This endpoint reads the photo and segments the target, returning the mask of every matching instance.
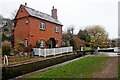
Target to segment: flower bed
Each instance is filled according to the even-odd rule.
[[[8,61],[10,66],[11,65],[23,63],[31,61],[31,60],[39,58],[38,56],[32,56],[34,57],[27,56],[29,57],[24,56],[20,57],[21,56],[8,56]],[[4,56],[3,58],[2,56],[2,61],[3,61]],[[4,62],[2,62],[2,63],[3,63]],[[4,65],[3,64],[3,66],[4,66]]]

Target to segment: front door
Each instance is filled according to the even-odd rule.
[[[51,48],[55,48],[56,46],[56,40],[54,38],[50,38],[51,42]]]
[[[50,38],[47,42],[48,47],[51,48],[55,48],[56,46],[56,40],[54,38]]]

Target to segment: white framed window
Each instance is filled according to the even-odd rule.
[[[44,47],[45,45],[45,41],[42,39],[40,42],[40,47]]]
[[[28,40],[26,39],[25,38],[24,43],[25,47],[28,47]]]
[[[57,25],[56,24],[55,31],[56,32],[58,33],[59,31],[59,26]]]
[[[44,22],[40,22],[40,28],[41,30],[45,30],[45,23]]]

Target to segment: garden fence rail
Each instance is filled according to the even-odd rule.
[[[46,57],[49,56],[54,55],[54,56],[58,54],[66,53],[73,52],[73,47],[60,47],[62,48],[57,48],[43,49],[37,48],[33,48],[34,54],[35,55]]]

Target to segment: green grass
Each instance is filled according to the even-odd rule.
[[[118,64],[118,76],[119,80],[120,80],[120,64]]]
[[[92,56],[90,57],[83,58],[78,60],[62,66],[57,67],[47,71],[38,73],[33,75],[30,77],[28,78],[92,78],[93,74],[94,74],[102,69],[103,63],[104,65],[105,61],[109,59],[109,57]]]
[[[93,48],[89,47],[85,47],[84,50],[91,50]]]

